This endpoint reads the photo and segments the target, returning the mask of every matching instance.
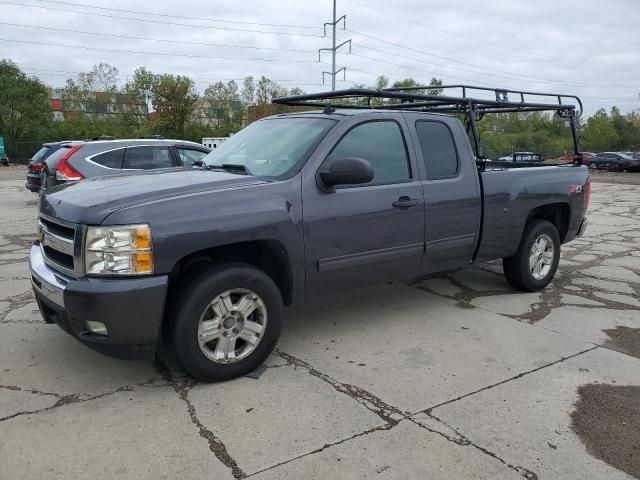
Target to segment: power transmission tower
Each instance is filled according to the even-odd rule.
[[[326,37],[326,28],[328,24],[332,26],[332,48],[322,48],[318,50],[318,54],[319,62],[321,59],[321,51],[332,51],[332,67],[331,72],[323,71],[322,73],[323,85],[324,83],[325,75],[330,75],[332,79],[332,91],[335,91],[336,75],[342,72],[346,80],[346,67],[342,67],[336,70],[336,51],[347,44],[349,45],[349,53],[351,53],[351,39],[345,41],[336,46],[336,33],[337,25],[341,20],[343,23],[343,29],[346,29],[346,15],[342,15],[340,18],[336,18],[336,0],[333,0],[333,21],[324,23],[324,34]]]

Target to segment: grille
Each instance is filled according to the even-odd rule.
[[[50,217],[46,217],[41,215],[38,220],[39,238],[45,262],[49,265],[64,273],[75,275],[80,275],[81,260],[76,253],[75,245],[81,245],[81,230],[74,224]]]

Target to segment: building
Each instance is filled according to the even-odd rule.
[[[206,147],[211,149],[215,149],[217,148],[229,138],[227,137],[204,137],[202,140],[202,145]]]
[[[148,115],[148,106],[144,103],[139,103],[137,99],[131,95],[107,92],[83,92],[82,97],[72,98],[68,98],[63,88],[50,89],[51,104],[54,120],[61,121],[75,117],[80,114],[102,117],[110,115],[129,114],[144,116]]]

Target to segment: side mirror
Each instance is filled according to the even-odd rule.
[[[340,185],[351,185],[368,183],[372,181],[374,177],[374,169],[370,162],[364,159],[352,157],[353,158],[342,158],[329,161],[325,163],[317,175],[317,182],[320,189],[327,193],[331,193],[335,191],[335,186]]]
[[[201,160],[196,160],[193,165],[192,168],[202,168],[203,166],[203,161]]]

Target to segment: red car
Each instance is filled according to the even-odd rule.
[[[589,164],[589,160],[593,157],[595,157],[595,154],[591,152],[582,152],[583,157],[582,164],[587,166]],[[574,155],[572,154],[566,154],[568,155],[560,156],[558,160],[562,163],[572,163],[574,159]]]

